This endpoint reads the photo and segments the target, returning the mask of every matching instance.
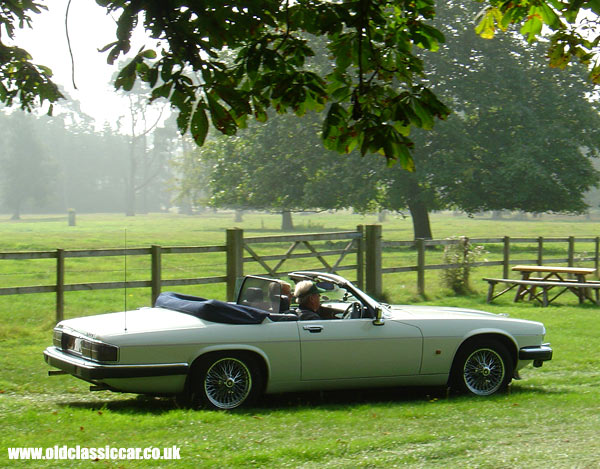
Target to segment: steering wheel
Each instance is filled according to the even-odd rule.
[[[362,308],[362,306],[360,302],[352,302],[345,311],[343,315],[342,319],[352,319],[361,318]]]

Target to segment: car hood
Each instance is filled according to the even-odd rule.
[[[452,307],[428,306],[394,305],[385,315],[387,319],[413,325],[419,328],[425,336],[445,336],[449,334],[460,336],[474,330],[483,331],[503,331],[515,335],[545,335],[545,329],[542,323],[522,319],[510,318],[505,314],[496,314],[477,310]]]
[[[478,310],[453,307],[433,306],[394,305],[391,305],[389,312],[391,319],[402,319],[408,316],[417,318],[428,319],[444,319],[454,318],[458,319],[489,318],[506,318],[507,314],[496,314]]]
[[[141,308],[141,309],[124,312],[111,313],[71,319],[62,321],[59,325],[66,329],[70,329],[88,337],[96,339],[106,339],[110,337],[169,330],[207,327],[209,323],[191,315],[163,308]]]

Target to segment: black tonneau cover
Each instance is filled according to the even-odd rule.
[[[189,314],[204,320],[220,323],[233,324],[261,324],[265,318],[269,316],[269,313],[253,307],[235,304],[212,299],[206,299],[198,297],[171,292],[164,292],[159,295],[154,306]]]

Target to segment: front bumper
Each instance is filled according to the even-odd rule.
[[[533,367],[541,367],[544,361],[548,361],[552,359],[553,351],[549,344],[544,344],[537,346],[532,346],[524,347],[519,350],[519,360],[533,360]]]
[[[187,363],[138,364],[118,365],[120,364],[105,364],[96,362],[72,355],[64,352],[55,346],[47,348],[44,352],[44,356],[46,363],[51,366],[58,368],[72,375],[87,381],[114,378],[129,378],[152,377],[179,375],[186,375],[189,367]]]

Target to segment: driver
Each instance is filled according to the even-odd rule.
[[[295,288],[294,295],[297,299],[299,307],[299,312],[300,320],[311,320],[332,319],[336,319],[334,315],[334,311],[323,307],[320,302],[320,290],[313,281],[306,280],[298,283]]]

